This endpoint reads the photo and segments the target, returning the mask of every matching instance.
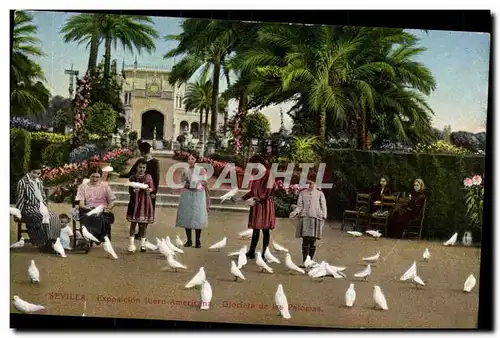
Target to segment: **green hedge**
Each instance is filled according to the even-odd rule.
[[[51,144],[47,145],[47,147],[43,149],[42,156],[42,162],[45,166],[52,167],[60,167],[67,163],[69,155],[69,149],[70,147],[68,143],[63,143],[61,144]]]
[[[17,183],[27,172],[30,160],[31,142],[31,134],[25,130],[11,129],[10,138],[10,203],[15,203]]]
[[[466,214],[464,199],[463,181],[465,177],[470,177],[477,174],[483,175],[485,167],[484,156],[474,155],[449,155],[397,153],[349,150],[338,149],[326,151],[325,160],[330,176],[328,182],[334,183],[333,188],[328,194],[328,211],[331,216],[341,221],[343,209],[352,208],[355,203],[356,192],[368,189],[376,185],[382,175],[386,175],[390,181],[389,186],[394,191],[409,193],[413,190],[412,186],[415,179],[420,177],[424,182],[427,201],[423,232],[423,237],[430,239],[445,239],[455,232],[462,232],[468,230],[470,222]]]

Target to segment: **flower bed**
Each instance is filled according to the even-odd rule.
[[[65,182],[72,181],[76,176],[83,175],[88,165],[88,161],[82,161],[77,163],[66,164],[62,167],[54,168],[44,168],[42,174],[42,179],[47,186],[53,186]],[[120,171],[125,165],[127,160],[131,158],[134,154],[127,148],[121,148],[109,152],[100,157],[94,156],[88,160],[91,161],[96,161],[109,162],[112,167],[117,171]]]

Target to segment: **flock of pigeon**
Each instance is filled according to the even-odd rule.
[[[306,274],[315,279],[322,279],[326,277],[332,277],[338,279],[346,279],[347,277],[344,272],[347,268],[332,265],[325,261],[318,263],[307,256],[302,268],[296,265],[292,260],[289,250],[273,240],[272,246],[276,252],[281,252],[285,254],[284,264],[288,271],[292,273]],[[171,270],[176,271],[188,268],[176,259],[178,254],[183,254],[183,243],[179,236],[175,238],[173,244],[169,236],[165,238],[156,238],[156,245],[146,241],[146,250],[151,251],[157,251],[166,257],[167,266],[160,271]],[[213,294],[211,285],[207,279],[204,267],[200,267],[194,277],[186,284],[185,288],[200,287],[200,310],[209,310]],[[238,257],[234,260],[231,258],[230,273],[236,280],[246,280],[242,270],[248,263],[246,255],[247,249],[246,244],[240,250],[227,254],[231,257]],[[256,252],[255,264],[260,267],[262,273],[275,273],[270,264],[281,264],[280,260],[267,248],[264,253]],[[291,317],[287,300],[282,284],[279,284],[275,296],[275,305],[283,318],[290,319]],[[367,280],[372,271],[372,267],[380,258],[380,251],[369,257],[363,257],[362,260],[367,263],[366,267],[352,276],[357,279]],[[31,313],[46,309],[41,305],[32,304],[14,295],[13,300],[14,308],[23,313]],[[418,274],[415,260],[408,270],[400,277],[400,281],[410,281],[418,287],[426,285]],[[374,307],[384,310],[388,310],[387,302],[380,286],[374,284],[373,293]],[[355,283],[351,283],[345,294],[345,306],[353,307],[356,298]],[[30,283],[40,283],[40,272],[32,259],[28,271]],[[113,248],[110,239],[105,235],[104,249],[107,254],[114,259],[119,259]],[[472,274],[465,281],[463,292],[470,292],[476,284],[476,280]],[[223,239],[209,247],[209,250],[219,250],[227,246],[227,236]],[[54,250],[62,257],[67,257],[59,237],[54,245]],[[101,243],[82,225],[82,237],[89,241]],[[252,228],[238,233],[240,239],[249,239],[252,234]],[[458,234],[454,234],[444,245],[448,246],[456,244]],[[367,233],[377,239],[382,235],[378,231],[368,230]],[[19,248],[25,245],[22,238],[20,241],[12,244],[10,248]],[[431,255],[427,247],[423,253],[423,260],[428,261]],[[350,236],[359,237],[364,234],[356,231],[346,231]]]

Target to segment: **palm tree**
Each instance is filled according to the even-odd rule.
[[[197,82],[188,84],[186,90],[185,96],[183,102],[185,106],[186,111],[198,111],[200,115],[199,128],[200,137],[200,142],[203,143],[203,136],[205,136],[207,131],[208,114],[210,110],[212,100],[211,99],[212,84],[210,80],[206,80],[205,78],[200,78]],[[205,111],[205,125],[202,133],[203,119],[203,114]]]
[[[357,145],[366,148],[367,122],[378,115],[384,115],[401,138],[406,137],[405,126],[401,121],[406,119],[415,120],[419,126],[418,131],[424,133],[432,112],[420,92],[427,94],[436,87],[431,72],[409,58],[422,50],[412,47],[416,42],[416,37],[399,29],[372,28],[284,25],[267,25],[260,29],[258,41],[253,48],[240,54],[238,63],[242,69],[253,70],[250,86],[253,104],[261,107],[271,104],[277,104],[290,100],[296,101],[294,111],[307,109],[319,121],[319,133],[322,142],[325,142],[327,114],[331,116],[333,124],[341,126],[352,126],[361,141]],[[399,43],[402,47],[393,49]]]
[[[213,139],[217,131],[218,106],[217,102],[219,98],[219,81],[222,72],[229,83],[229,71],[225,66],[226,60],[233,50],[235,44],[237,39],[239,27],[244,24],[233,22],[227,22],[212,20],[187,19],[182,23],[183,32],[178,35],[171,35],[164,37],[168,41],[178,41],[178,46],[164,55],[164,58],[172,58],[178,56],[183,56],[183,59],[173,67],[169,81],[173,85],[176,83],[187,83],[197,71],[202,70],[202,78],[212,71],[211,120],[211,135]]]
[[[117,47],[117,43],[120,42],[123,48],[131,52],[137,51],[139,54],[144,50],[150,53],[155,50],[155,46],[154,39],[158,37],[158,31],[152,26],[153,20],[148,16],[131,15],[101,14],[100,13],[92,14],[86,13],[73,16],[69,19],[61,30],[65,42],[76,41],[80,44],[85,42],[90,47],[89,66],[89,70],[94,70],[96,66],[98,49],[99,45],[104,41],[105,47],[105,51],[104,58],[105,62],[104,69],[104,78],[109,81],[111,62],[111,46]],[[97,41],[94,37],[98,35]]]
[[[14,19],[13,36],[13,43],[11,69],[11,113],[25,115],[36,115],[44,110],[48,105],[50,93],[43,83],[45,79],[42,68],[32,59],[43,55],[43,53],[37,45],[40,41],[35,35],[37,31],[37,26],[32,23],[32,16],[24,11],[16,11]]]

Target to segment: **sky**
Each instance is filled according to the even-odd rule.
[[[433,126],[440,129],[447,125],[451,125],[452,132],[460,130],[478,132],[485,130],[487,113],[490,39],[489,34],[470,32],[435,31],[407,30],[420,38],[420,45],[428,50],[414,58],[429,68],[435,77],[438,88],[428,97],[428,102],[435,113]],[[34,24],[38,26],[38,37],[41,41],[41,48],[46,55],[38,60],[47,77],[47,86],[53,95],[68,96],[69,77],[63,73],[72,66],[82,74],[86,71],[88,60],[88,50],[84,44],[79,45],[75,42],[64,43],[62,36],[59,32],[68,18],[76,14],[55,12],[32,12]],[[125,51],[118,45],[117,50],[112,49],[112,55],[120,68],[123,61],[130,66],[137,59],[139,65],[158,65],[170,69],[176,60],[162,58],[164,54],[175,47],[175,42],[163,40],[163,36],[181,33],[180,23],[183,19],[154,17],[153,20],[160,36],[155,42],[156,50],[150,54],[144,52],[139,55]],[[276,131],[280,128],[280,106],[271,106],[261,111],[270,119],[272,131]],[[292,119],[284,113],[284,123],[287,128],[291,128]],[[230,102],[229,108],[230,114],[234,113],[238,102]],[[228,86],[224,79],[221,79],[221,92]],[[104,45],[99,48],[99,60],[104,53]],[[283,104],[282,107],[285,113],[292,104]]]

